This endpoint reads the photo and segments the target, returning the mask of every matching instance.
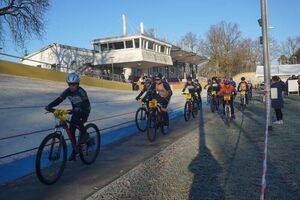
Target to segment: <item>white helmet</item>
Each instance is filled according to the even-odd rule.
[[[79,83],[80,82],[80,78],[79,75],[78,75],[75,73],[70,73],[66,78],[66,82],[69,83]]]

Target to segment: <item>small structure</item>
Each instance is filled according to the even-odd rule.
[[[278,76],[284,81],[286,81],[290,76],[295,75],[299,75],[300,73],[300,64],[295,64],[291,65],[271,65],[271,76],[277,75]],[[256,75],[261,81],[262,83],[264,80],[264,67],[262,66],[257,66],[256,71]]]

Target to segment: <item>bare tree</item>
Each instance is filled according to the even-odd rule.
[[[151,29],[147,29],[145,32],[146,35],[154,38],[156,37],[156,32],[154,28],[149,28]]]
[[[287,41],[282,42],[281,49],[282,54],[287,55],[285,56],[291,57],[300,47],[300,36],[295,36],[297,37],[289,37],[285,40]]]
[[[197,52],[199,48],[199,41],[196,35],[197,34],[191,33],[193,32],[189,32],[184,36],[182,37],[179,43],[179,46],[185,50],[193,52]]]
[[[3,44],[8,36],[5,34],[10,34],[12,39],[17,46],[24,47],[26,40],[31,39],[34,35],[41,39],[44,32],[44,13],[48,10],[49,6],[49,0],[0,0],[0,40]]]

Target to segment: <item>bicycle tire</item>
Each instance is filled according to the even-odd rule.
[[[195,118],[198,114],[198,101],[196,98],[193,102],[193,106],[192,117]]]
[[[85,145],[79,145],[79,153],[81,161],[85,164],[89,165],[93,163],[96,159],[100,151],[101,139],[101,135],[99,130],[97,126],[93,123],[90,123],[85,126],[85,127],[87,134],[88,132],[89,134],[88,128],[94,130],[90,133],[95,133],[95,137],[91,137],[89,133],[90,138]],[[96,145],[95,148],[94,153],[91,157],[89,160],[88,158],[89,155],[86,154],[91,153],[87,150],[93,146],[91,145]]]
[[[225,107],[226,120],[226,124],[229,126],[230,126],[231,118],[231,110],[229,106],[227,104]]]
[[[43,183],[47,185],[51,185],[58,181],[58,180],[61,176],[64,170],[66,164],[67,158],[67,148],[66,143],[63,137],[59,134],[60,133],[54,132],[45,137],[41,143],[38,149],[37,156],[36,154],[35,166],[36,174],[39,180]],[[63,156],[62,164],[61,165],[55,177],[51,180],[47,179],[43,174],[43,168],[41,164],[42,160],[43,153],[44,147],[46,147],[49,140],[53,140],[51,139],[58,139],[59,143],[62,144]],[[50,151],[52,154],[53,147],[51,144],[51,150]],[[52,156],[53,155],[49,156],[52,157]],[[58,142],[54,143],[55,144]]]
[[[156,113],[158,113],[154,110],[150,112],[148,117],[147,120],[147,137],[150,142],[154,142],[156,140],[157,130],[157,118]]]
[[[188,100],[185,104],[184,111],[184,117],[185,121],[189,121],[190,117],[190,113],[189,106],[190,102]]]
[[[135,122],[138,130],[142,132],[145,132],[147,128],[147,109],[144,107],[140,107],[136,112],[135,118]],[[144,118],[142,117],[145,116],[146,124],[146,126],[145,127],[141,127],[138,121],[139,118],[140,120]],[[144,116],[143,114],[144,112]]]
[[[167,135],[168,134],[168,130],[167,132],[168,129],[169,131],[169,122],[167,126],[167,129],[167,130],[165,128],[164,124],[162,123],[161,124],[160,129],[161,127],[161,132],[163,135]],[[169,121],[169,116],[167,112],[168,121]],[[162,115],[162,113],[160,118],[163,119]],[[160,122],[164,122],[162,121]]]

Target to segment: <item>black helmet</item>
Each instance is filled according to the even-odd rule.
[[[155,78],[158,78],[162,79],[163,75],[161,73],[157,73],[156,75],[155,73]]]
[[[197,79],[193,80],[197,83],[200,81]]]
[[[241,81],[245,81],[245,77],[241,77]]]
[[[188,76],[190,77],[187,77],[187,81],[192,81],[192,77]]]

